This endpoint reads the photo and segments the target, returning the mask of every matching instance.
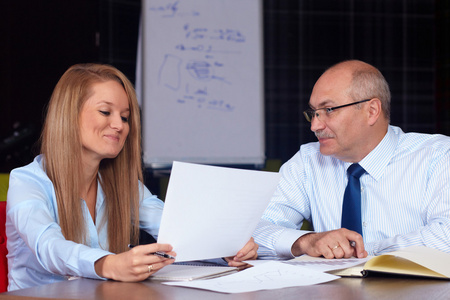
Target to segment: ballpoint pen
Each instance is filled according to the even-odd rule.
[[[149,253],[149,254],[158,256],[171,259],[175,259],[175,257],[166,253],[159,251],[155,251],[157,252]],[[136,246],[136,245],[129,244],[128,246],[130,249]]]

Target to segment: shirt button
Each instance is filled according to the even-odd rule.
[[[366,222],[362,222],[362,226],[365,227],[367,227],[367,223]]]

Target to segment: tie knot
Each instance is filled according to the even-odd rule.
[[[348,176],[352,176],[359,179],[366,171],[357,163],[353,163],[347,170],[347,172]]]

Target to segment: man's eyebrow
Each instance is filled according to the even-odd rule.
[[[335,102],[329,99],[325,99],[327,100],[324,100],[318,104],[318,108],[323,108],[327,106],[327,105],[331,105]],[[314,109],[318,109],[316,108],[309,103],[310,108]]]

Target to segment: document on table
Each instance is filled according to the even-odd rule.
[[[306,255],[302,255],[293,259],[284,261],[284,263],[307,268],[312,269],[316,271],[326,272],[331,271],[345,269],[360,265],[364,265],[371,257],[362,258],[358,258],[352,257],[353,258],[332,259],[328,259],[321,257],[314,257]]]
[[[248,242],[273,194],[280,178],[279,173],[210,166],[190,163],[174,162],[171,173],[158,238],[158,243],[167,243],[172,245],[174,250],[177,254],[176,260],[177,262],[233,256]]]
[[[316,271],[298,266],[290,265],[282,262],[272,261],[255,266],[233,274],[217,278],[206,280],[202,280],[186,282],[163,282],[163,284],[203,289],[225,293],[239,293],[255,291],[276,289],[288,287],[312,285],[330,281],[341,278],[330,274]]]
[[[233,267],[219,266],[213,266],[191,265],[184,265],[172,264],[166,266],[160,270],[149,277],[151,280],[168,281],[187,281],[213,278],[230,274],[238,271],[238,268]]]

